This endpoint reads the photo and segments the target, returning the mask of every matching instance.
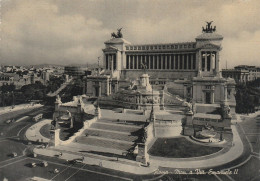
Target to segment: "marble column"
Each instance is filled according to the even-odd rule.
[[[108,70],[110,70],[110,68],[111,58],[109,54],[107,55],[108,57]]]
[[[197,62],[196,63],[196,67],[198,70],[198,72],[201,72],[202,70],[202,57],[201,59],[202,55],[201,57],[201,51],[197,51],[199,52],[196,52]],[[198,75],[200,75],[199,73]]]
[[[187,54],[186,57],[186,65],[188,70],[190,70],[190,62],[189,64],[190,60],[189,62],[190,58],[189,60],[189,54]]]
[[[227,86],[225,84],[224,91],[224,100],[227,101]]]
[[[208,55],[206,51],[204,55],[205,55],[205,69],[203,70],[207,71],[207,65]]]
[[[135,69],[135,65],[136,55],[133,55],[133,69]]]
[[[150,67],[149,62],[147,58],[147,55],[144,55],[144,60],[148,70],[149,69],[149,65]]]
[[[109,80],[107,80],[106,85],[106,94],[109,95]]]
[[[211,51],[210,53],[210,72],[214,71],[213,70],[213,59],[212,55],[213,55]]]
[[[173,55],[169,54],[169,69],[172,69],[172,56]]]
[[[214,104],[214,96],[215,96],[213,91],[211,94],[211,103]]]
[[[190,57],[191,61],[191,71],[193,68],[193,62],[194,64],[193,59],[193,55],[192,53]]]
[[[114,70],[114,69],[115,57],[114,59],[115,55],[113,53],[112,55],[112,65],[111,65],[113,72]]]
[[[155,56],[153,54],[152,57],[153,64],[152,65],[152,69],[155,69]]]
[[[173,63],[172,61],[173,65],[173,69],[176,69],[176,55],[175,54],[171,55],[173,56]]]
[[[182,54],[182,69],[186,68],[184,67],[185,65],[184,61],[185,61],[184,57],[185,59],[185,54]]]
[[[110,55],[110,70],[113,71],[113,55]]]
[[[216,52],[215,62],[216,66],[215,64],[216,73],[219,73],[220,72],[219,67],[220,66],[219,63],[219,51]]]
[[[137,57],[137,69],[140,69],[140,61],[142,60],[139,59],[139,55],[135,56]],[[140,56],[140,58],[141,58],[141,57]]]
[[[157,61],[156,59],[157,65],[157,69],[159,69],[159,55],[157,55]]]
[[[165,56],[164,62],[165,60],[165,69],[168,69],[168,64],[167,60],[168,62],[167,55],[165,53],[164,58]]]

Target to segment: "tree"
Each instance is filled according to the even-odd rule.
[[[4,93],[11,92],[15,90],[15,85],[11,84],[10,85],[4,84],[6,85],[2,85],[0,88],[0,90]]]

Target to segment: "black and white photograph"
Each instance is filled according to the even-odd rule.
[[[260,181],[260,0],[254,0],[26,0],[0,0],[0,181],[230,181]]]

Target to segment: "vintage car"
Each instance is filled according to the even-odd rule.
[[[36,167],[37,166],[35,162],[32,162],[31,165],[31,167]]]
[[[42,165],[43,167],[47,167],[48,166],[48,162],[44,161],[43,160]]]
[[[17,157],[17,153],[16,152],[12,152],[11,156],[13,157]]]

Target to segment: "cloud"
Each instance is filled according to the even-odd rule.
[[[62,64],[77,63],[85,63],[88,61],[94,61],[101,52],[100,46],[101,47],[105,38],[109,35],[109,30],[105,28],[101,22],[94,18],[86,18],[79,14],[69,15],[59,15],[59,8],[54,4],[49,1],[32,1],[29,0],[25,1],[21,1],[17,3],[15,8],[5,13],[3,17],[1,51],[2,55],[1,58],[4,63],[19,63],[21,62],[33,64],[44,63],[58,63]],[[93,49],[99,50],[99,51],[93,51]]]
[[[259,31],[252,33],[247,32],[249,31],[245,31],[240,33],[237,37],[231,38],[226,38],[223,44],[222,63],[227,61],[228,63],[228,68],[232,68],[235,65],[256,65],[260,66],[259,61],[259,55],[260,57],[259,51],[260,35],[260,31]],[[224,63],[222,68],[225,68]]]
[[[193,1],[187,0],[164,0],[160,1],[156,0],[126,0],[122,1],[118,0],[88,0],[90,1],[82,0],[13,0],[5,4],[4,10],[2,14],[2,33],[1,62],[36,64],[39,63],[57,63],[61,64],[78,63],[92,63],[102,54],[103,42],[110,38],[110,33],[121,27],[125,39],[134,44],[157,43],[168,43],[188,41],[195,41],[195,39],[201,32],[201,27],[205,25],[205,21],[214,20],[213,24],[217,26],[217,33],[224,35],[223,45],[223,49],[221,53],[223,63],[227,60],[230,67],[240,64],[252,64],[260,66],[258,58],[260,53],[257,49],[260,39],[259,33],[260,31],[260,13],[259,15],[260,3],[256,0],[227,0],[214,0],[210,1],[200,0]]]

